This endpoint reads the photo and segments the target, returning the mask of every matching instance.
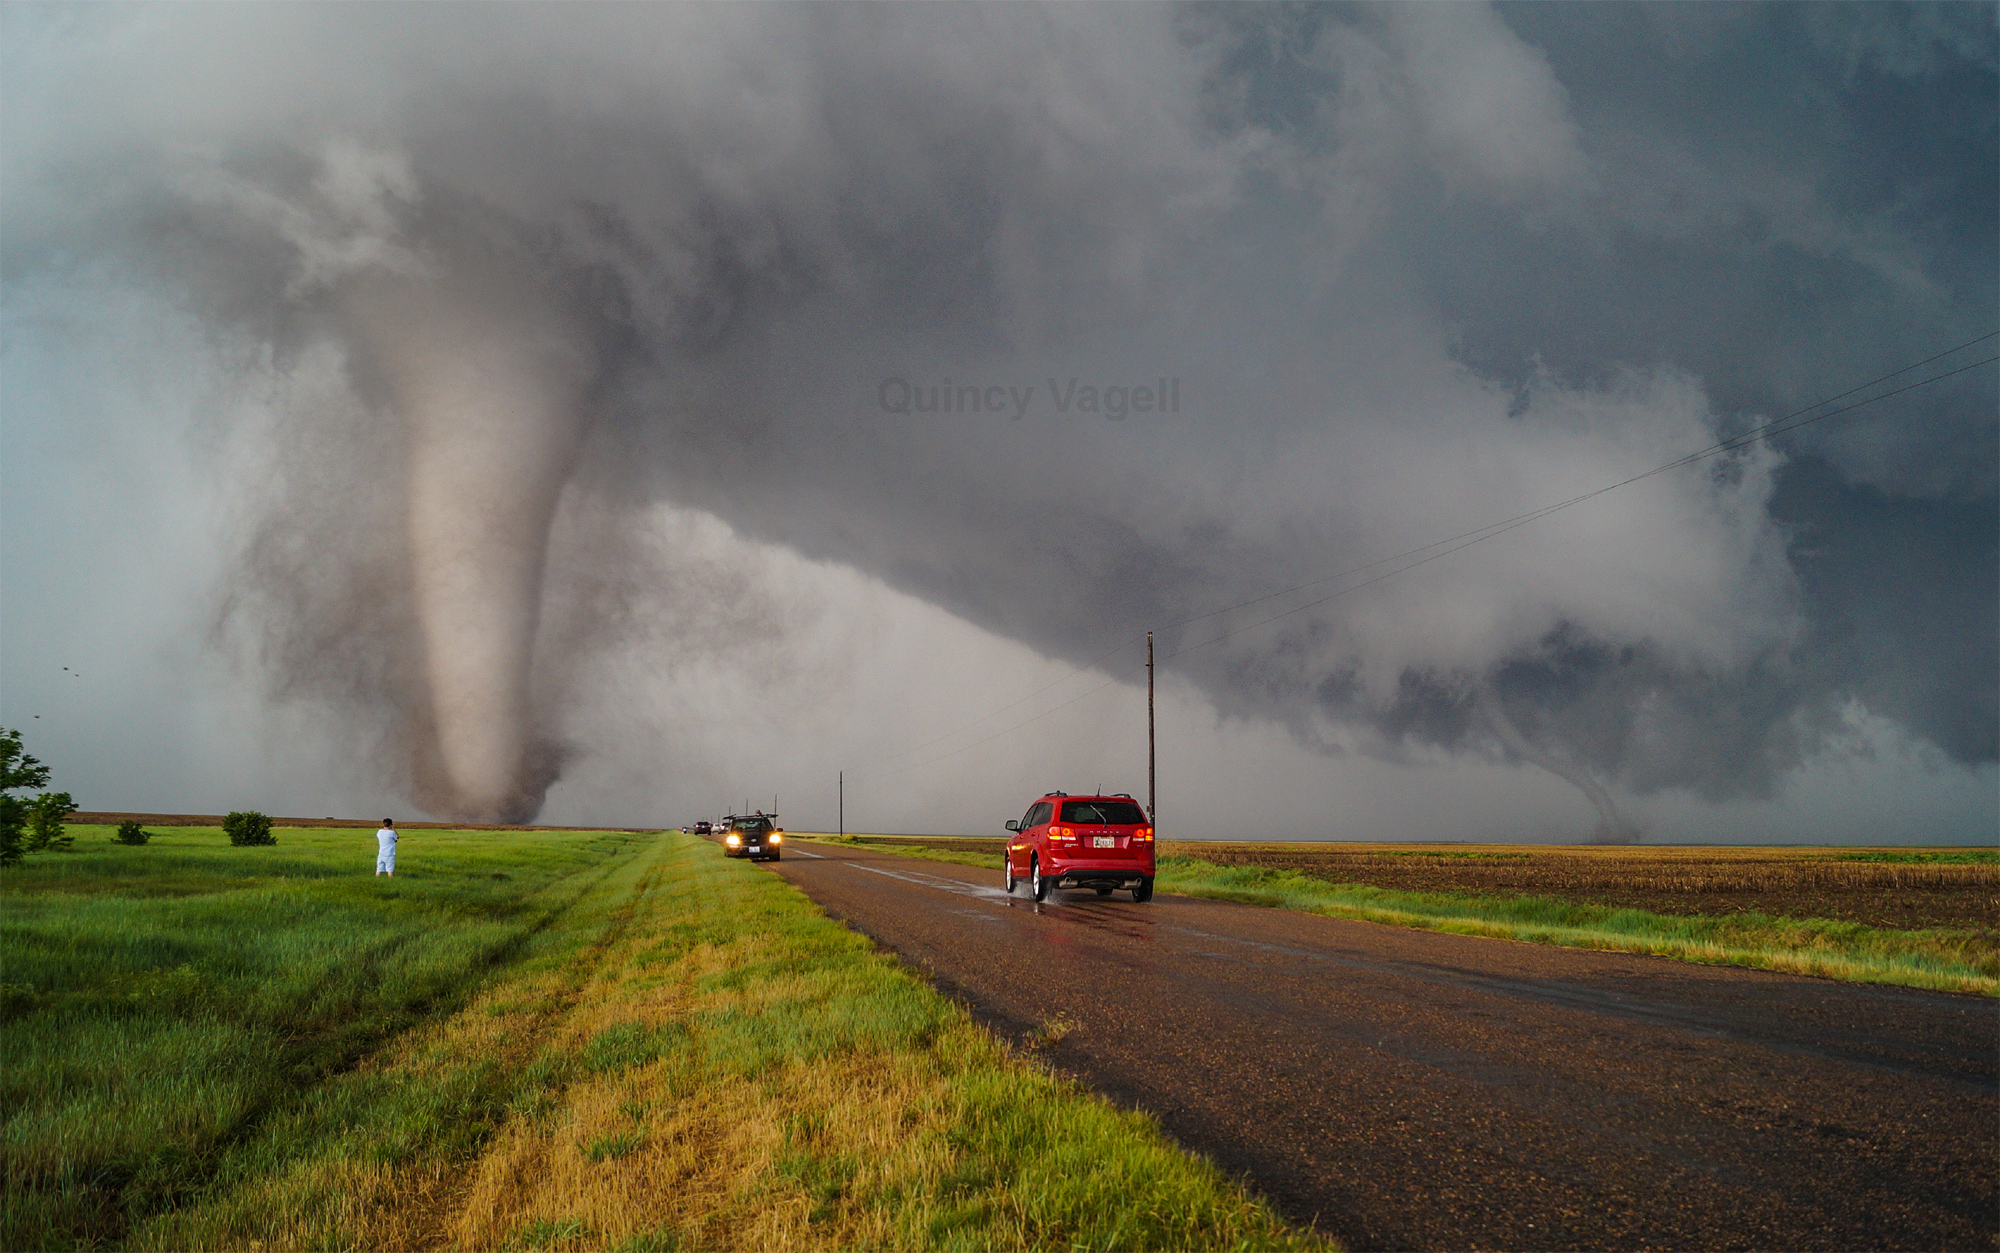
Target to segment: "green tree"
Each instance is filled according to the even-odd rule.
[[[150,838],[150,833],[144,830],[140,822],[132,819],[119,824],[115,838],[121,844],[138,846],[146,844]]]
[[[73,837],[65,829],[64,820],[79,807],[68,792],[42,792],[29,805],[29,819],[30,831],[28,845],[31,850],[53,849],[67,852],[73,845]]]
[[[25,751],[21,734],[16,730],[0,729],[0,865],[16,865],[23,857],[23,835],[29,816],[29,803],[12,795],[15,790],[46,786],[51,770]]]

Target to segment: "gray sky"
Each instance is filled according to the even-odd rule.
[[[4,283],[0,712],[88,808],[357,814],[532,812],[552,821],[675,822],[774,794],[795,826],[831,822],[834,771],[849,771],[849,824],[903,830],[994,830],[1045,788],[1145,791],[1141,636],[1160,633],[1163,830],[1189,836],[1577,840],[1630,827],[1649,840],[1992,841],[2000,724],[2000,451],[1992,365],[1570,508],[1396,575],[1377,561],[1617,482],[1996,329],[1996,30],[1992,6],[780,7],[15,7],[0,10],[0,278]],[[1993,355],[1991,339],[1897,380],[1909,383]]]

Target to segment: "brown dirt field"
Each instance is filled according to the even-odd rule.
[[[1842,920],[1898,929],[1948,928],[2000,936],[2000,864],[1921,864],[1847,860],[1854,853],[1908,853],[1921,850],[1491,846],[1476,847],[1166,842],[1161,852],[1225,864],[1289,869],[1327,880],[1411,891],[1546,896],[1672,915],[1757,913]]]
[[[1670,915],[1757,913],[1833,919],[1895,929],[1942,928],[2000,936],[2000,864],[1926,864],[1848,860],[1855,854],[1957,852],[1966,850],[1824,848],[1361,844],[1162,841],[1161,856],[1188,856],[1219,864],[1290,869],[1322,879],[1398,890],[1463,894],[1541,895]],[[871,842],[920,845],[941,850],[1001,855],[1002,839],[966,837],[866,837]]]

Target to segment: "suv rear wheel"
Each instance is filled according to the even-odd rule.
[[[1038,857],[1031,859],[1030,876],[1031,893],[1034,900],[1039,902],[1046,900],[1050,889],[1049,881],[1044,877],[1040,869]]]
[[[1143,903],[1149,901],[1153,897],[1154,880],[1151,876],[1141,879],[1132,889],[1132,894],[1135,902]]]

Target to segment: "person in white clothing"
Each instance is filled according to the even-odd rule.
[[[376,872],[378,876],[386,874],[393,878],[398,837],[392,819],[385,818],[377,832],[378,844],[378,856],[376,866]]]

